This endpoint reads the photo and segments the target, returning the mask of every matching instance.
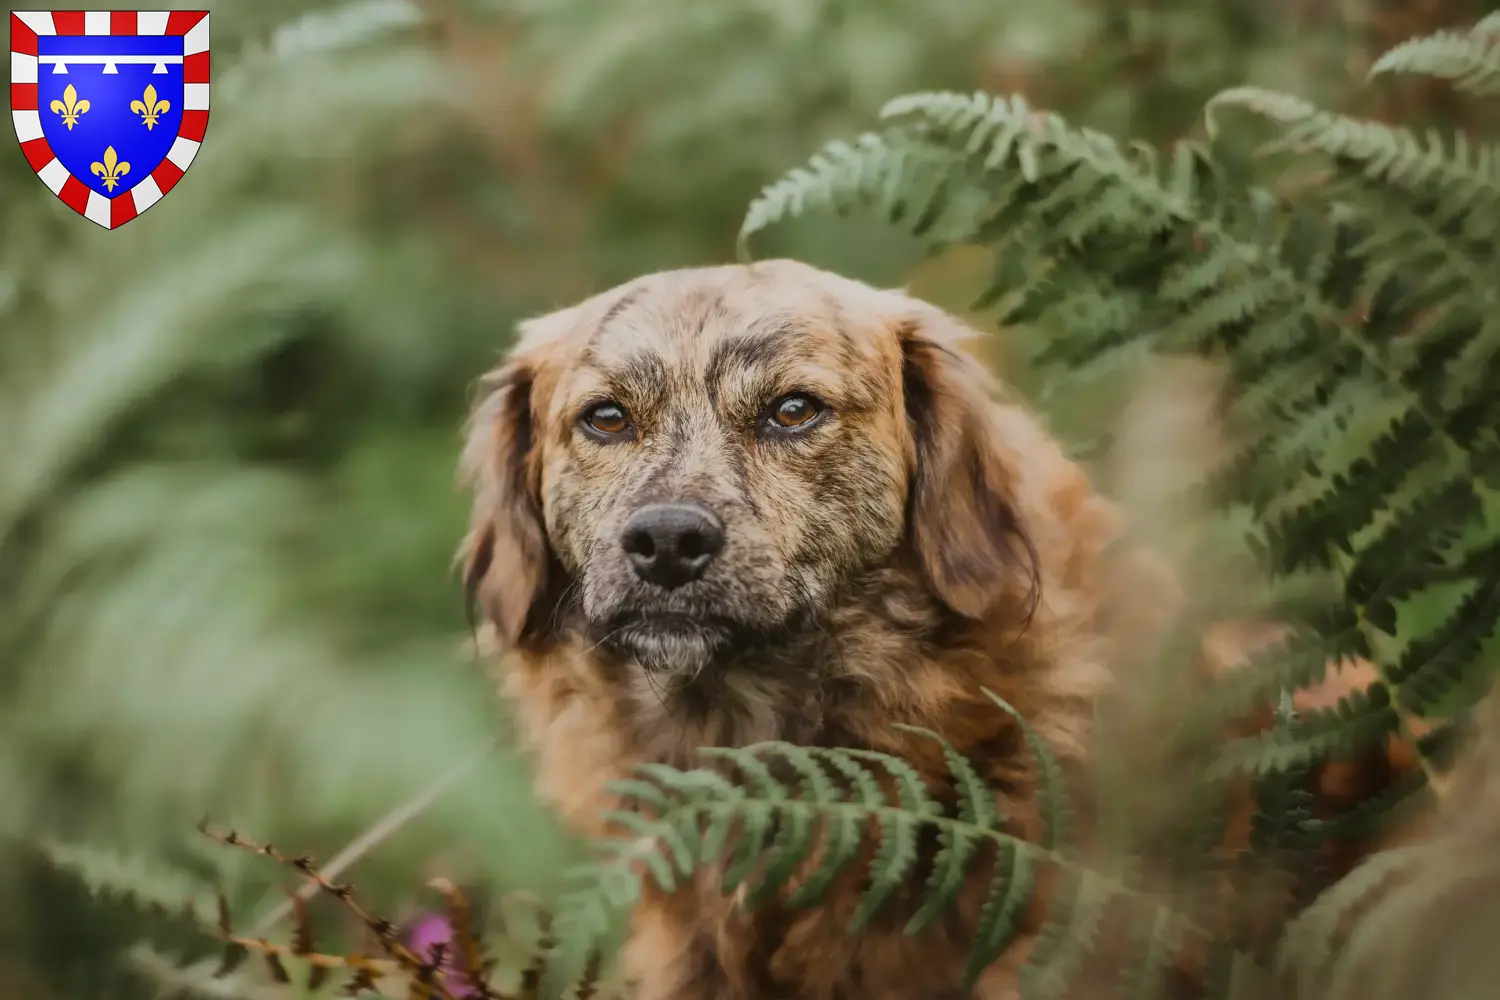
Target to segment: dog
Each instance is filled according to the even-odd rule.
[[[880,289],[787,259],[652,273],[520,325],[515,347],[481,383],[461,460],[461,478],[475,500],[459,563],[524,739],[536,757],[538,790],[580,834],[606,834],[605,812],[620,805],[606,786],[644,762],[699,766],[698,748],[771,741],[880,751],[906,758],[951,805],[952,785],[941,746],[897,724],[935,729],[982,773],[1011,832],[1032,841],[1042,835],[1038,766],[1017,723],[983,693],[987,688],[1011,704],[1069,772],[1085,765],[1094,702],[1110,682],[1112,544],[1122,532],[1122,516],[1027,409],[1012,401],[964,345],[975,333],[950,314],[899,291]],[[903,933],[910,911],[893,905],[858,938],[846,931],[862,890],[858,874],[836,880],[820,906],[792,910],[774,903],[749,912],[724,895],[712,870],[672,893],[647,884],[622,959],[640,1000],[868,1000],[957,996],[987,876],[966,883],[950,913],[921,935]],[[1009,1000],[1043,915],[1039,904],[1022,916],[1014,943],[982,975],[972,996]],[[1170,579],[1136,576],[1137,597],[1171,603]]]

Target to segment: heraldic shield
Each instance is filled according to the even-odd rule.
[[[10,15],[11,67],[11,104],[14,126],[26,159],[47,187],[71,208],[106,229],[114,229],[136,217],[171,191],[191,164],[205,135],[209,105],[209,20],[208,11],[13,11]]]

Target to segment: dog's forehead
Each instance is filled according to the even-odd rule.
[[[636,371],[649,367],[691,372],[702,378],[750,366],[801,362],[841,370],[873,364],[895,351],[895,336],[888,316],[881,314],[877,290],[802,265],[784,266],[789,262],[768,262],[764,265],[716,267],[655,274],[622,287],[596,309],[594,318],[580,329],[573,366],[608,371]]]

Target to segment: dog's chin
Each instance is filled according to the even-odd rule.
[[[736,629],[728,623],[666,614],[638,614],[612,624],[605,633],[604,644],[637,664],[651,674],[697,676],[733,649]]]

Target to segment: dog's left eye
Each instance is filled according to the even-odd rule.
[[[622,406],[610,400],[593,405],[584,412],[580,419],[580,424],[596,438],[601,440],[618,439],[629,435],[633,426],[628,413]]]
[[[791,393],[776,400],[769,406],[765,419],[767,428],[773,431],[798,431],[811,426],[823,413],[825,408],[821,401],[807,393]]]

